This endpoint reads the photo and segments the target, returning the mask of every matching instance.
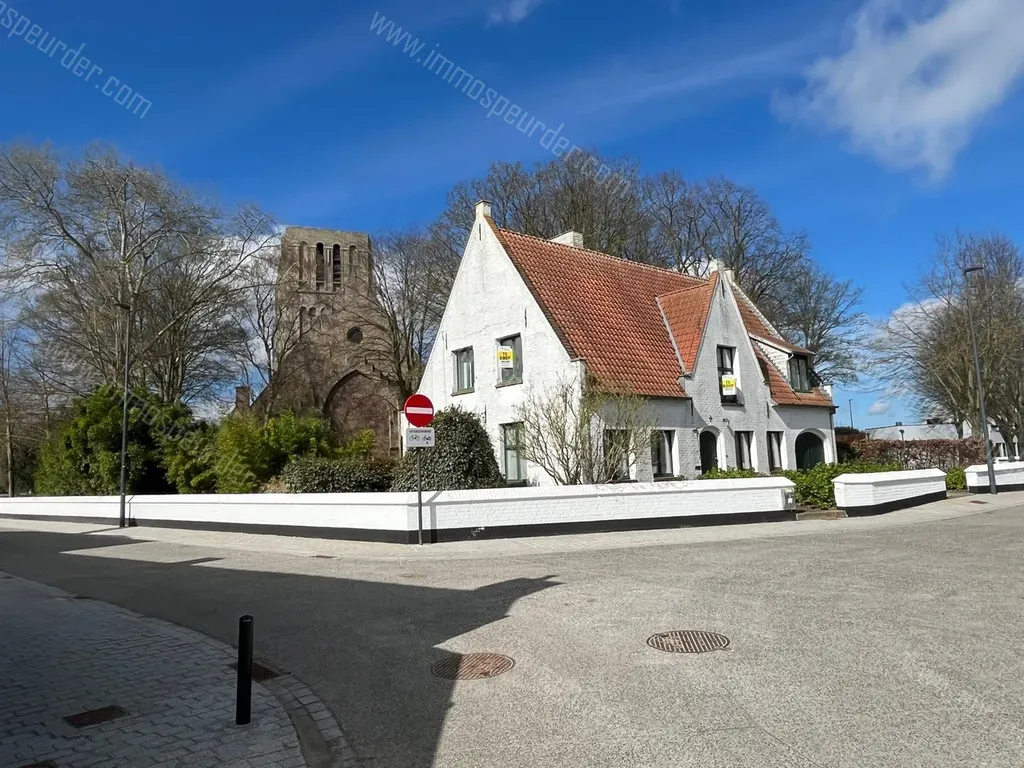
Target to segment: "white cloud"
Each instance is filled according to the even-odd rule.
[[[868,412],[869,415],[882,415],[888,413],[892,407],[890,402],[883,400],[878,400],[869,407]]]
[[[952,168],[957,154],[965,147],[978,123],[1006,99],[1024,71],[1024,3],[1019,0],[871,0],[849,20],[850,45],[841,55],[819,59],[806,73],[806,88],[793,105],[796,116],[816,121],[847,134],[856,150],[874,156],[884,164],[899,169],[925,169],[933,180],[941,180]]]
[[[488,18],[488,25],[493,25],[505,23],[515,24],[523,20],[533,12],[543,0],[506,0],[490,10]]]

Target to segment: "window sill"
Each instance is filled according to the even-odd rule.
[[[476,390],[473,387],[468,389],[460,390],[456,390],[452,392],[452,396],[457,396],[472,393]]]
[[[528,480],[506,480],[506,487],[528,487]]]
[[[745,405],[743,402],[735,401],[722,401],[721,404],[724,407],[742,407]]]
[[[654,482],[659,482],[676,481],[682,479],[682,477],[677,475],[655,475],[653,478]]]
[[[518,385],[522,385],[523,381],[522,379],[511,380],[497,383],[495,388],[500,388]]]

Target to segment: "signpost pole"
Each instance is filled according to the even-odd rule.
[[[422,497],[421,453],[422,449],[416,449],[416,454],[417,484],[418,514],[418,545],[423,546],[423,520]]]

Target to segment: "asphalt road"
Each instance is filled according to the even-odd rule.
[[[717,766],[857,766],[1024,766],[1024,506],[989,510],[977,505],[978,514],[896,526],[871,518],[806,528],[749,527],[743,536],[674,538],[667,544],[564,552],[509,552],[475,558],[463,548],[458,559],[345,557],[315,558],[316,545],[295,540],[286,552],[241,536],[200,545],[124,539],[115,530],[83,536],[39,530],[0,530],[0,569],[170,620],[230,642],[240,613],[256,614],[258,656],[299,676],[329,703],[368,766],[408,767]],[[514,657],[517,666],[499,678],[453,683],[433,677],[429,667],[449,651],[502,653]],[[729,636],[732,649],[695,655],[663,653],[644,644],[653,632],[701,628]]]

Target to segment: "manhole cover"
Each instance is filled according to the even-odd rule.
[[[473,654],[456,654],[434,664],[431,670],[435,676],[446,679],[457,680],[484,679],[500,675],[512,669],[515,663],[513,659],[504,655],[489,653],[477,653]]]
[[[728,649],[731,641],[723,635],[711,632],[692,630],[682,630],[656,634],[647,639],[647,644],[651,647],[665,652],[684,653],[702,653],[711,651]]]
[[[65,721],[74,727],[79,729],[94,725],[102,724],[127,715],[127,711],[116,705],[112,705],[64,717]]]

